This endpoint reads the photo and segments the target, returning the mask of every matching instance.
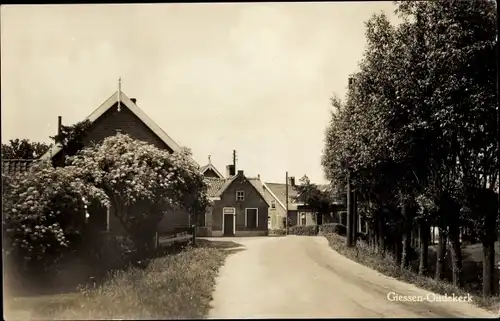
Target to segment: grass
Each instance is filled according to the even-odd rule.
[[[194,248],[189,248],[177,254],[156,258],[145,269],[131,268],[125,271],[112,272],[102,284],[94,287],[81,288],[79,292],[70,294],[15,298],[7,299],[4,303],[5,319],[53,319],[164,319],[203,318],[207,314],[210,307],[211,296],[215,283],[215,277],[229,252],[214,246],[201,246]]]
[[[445,294],[466,295],[466,291],[455,286],[445,281],[437,281],[432,278],[421,276],[410,270],[400,268],[396,265],[391,257],[387,257],[383,258],[377,254],[364,242],[358,242],[356,247],[351,248],[345,247],[346,237],[335,234],[324,234],[323,236],[327,239],[331,248],[350,259],[364,265],[385,275],[409,283],[413,284],[421,288],[440,294]],[[500,308],[500,296],[485,298],[478,295],[473,295],[473,301],[479,306],[493,312],[498,312]]]

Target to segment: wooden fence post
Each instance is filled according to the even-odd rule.
[[[193,246],[196,246],[196,225],[192,225],[192,240]]]

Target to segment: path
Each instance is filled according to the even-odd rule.
[[[290,317],[438,317],[494,317],[493,314],[465,302],[438,302],[434,301],[414,302],[391,302],[388,298],[388,293],[404,296],[414,296],[432,299],[440,296],[386,276],[350,260],[330,249],[326,239],[320,236],[312,237],[288,236],[286,237],[218,238],[222,241],[231,241],[241,244],[245,249],[229,256],[219,275],[209,318],[245,318]]]

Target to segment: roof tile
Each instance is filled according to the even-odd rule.
[[[29,159],[2,159],[2,174],[7,175],[14,175],[27,171],[32,163],[37,160]]]

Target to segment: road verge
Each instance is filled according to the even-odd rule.
[[[399,268],[390,257],[382,257],[369,248],[367,244],[363,242],[358,242],[355,247],[351,248],[346,247],[346,237],[331,233],[326,234],[322,234],[328,241],[330,247],[337,252],[350,259],[364,265],[385,275],[409,283],[438,294],[443,294],[461,296],[467,296],[467,292],[444,281],[437,281],[431,278],[419,275],[409,270]],[[500,312],[500,296],[486,298],[476,295],[472,295],[474,304],[495,313]]]

